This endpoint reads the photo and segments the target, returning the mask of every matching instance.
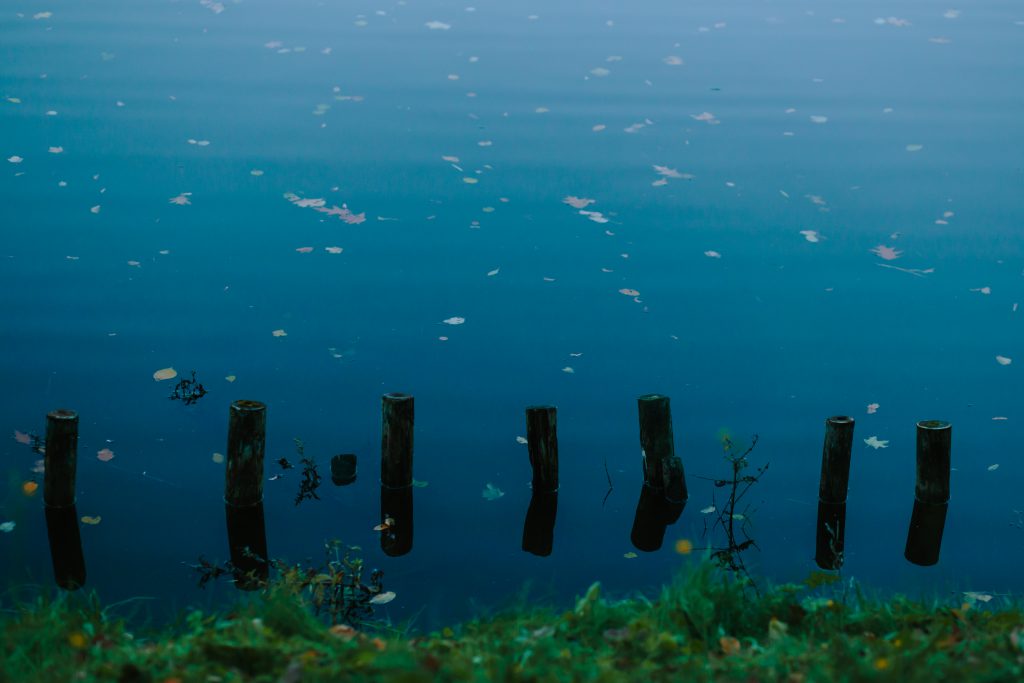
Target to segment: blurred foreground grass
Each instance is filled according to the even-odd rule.
[[[272,585],[258,598],[229,612],[214,614],[192,611],[173,626],[130,632],[125,621],[109,616],[94,595],[62,595],[6,609],[0,619],[0,680],[23,683],[69,681],[170,683],[264,681],[274,683],[334,681],[713,681],[1018,681],[1024,679],[1024,613],[1015,601],[970,593],[950,604],[916,601],[901,597],[869,598],[856,586],[816,572],[806,582],[762,589],[759,594],[707,562],[687,568],[655,598],[606,599],[594,583],[568,612],[526,605],[494,616],[419,635],[384,626],[359,630],[346,625],[327,626],[311,614],[308,596],[285,585]]]

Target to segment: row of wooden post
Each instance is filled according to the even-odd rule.
[[[230,405],[224,498],[230,550],[237,585],[244,589],[256,589],[265,581],[268,570],[263,504],[266,405],[258,401],[238,400]],[[661,547],[666,527],[679,519],[689,495],[681,458],[675,454],[669,397],[651,393],[638,398],[639,432],[642,452],[643,480],[630,537],[637,550],[652,551]],[[57,584],[70,590],[85,584],[85,566],[75,508],[75,491],[78,415],[72,410],[57,410],[48,414],[43,495],[51,550]],[[390,393],[382,396],[381,468],[380,485],[382,550],[393,557],[410,552],[413,540],[413,450],[414,398],[408,394]],[[917,423],[917,473],[914,504],[905,552],[907,560],[926,566],[937,562],[949,499],[951,428],[948,422],[930,420]],[[552,551],[559,482],[556,407],[544,405],[526,408],[527,446],[533,474],[531,500],[525,518],[522,549],[537,555],[548,555]],[[826,419],[819,496],[815,560],[822,569],[838,569],[843,563],[847,495],[853,438],[854,418],[840,416]]]

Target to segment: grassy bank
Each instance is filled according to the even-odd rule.
[[[327,626],[310,612],[308,595],[276,585],[235,611],[218,614],[192,612],[164,630],[130,632],[124,622],[107,616],[95,597],[63,596],[5,610],[1,623],[0,677],[7,682],[103,681],[171,683],[257,681],[289,683],[327,681],[744,681],[890,680],[895,681],[1016,681],[1024,677],[1024,613],[1017,604],[971,593],[959,604],[926,604],[899,597],[882,600],[867,599],[855,588],[819,574],[803,584],[774,587],[756,594],[706,563],[684,572],[655,599],[609,600],[594,583],[566,613],[540,608],[523,608],[426,634],[405,634],[388,627]]]

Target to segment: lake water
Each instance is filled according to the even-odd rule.
[[[750,493],[754,572],[775,581],[802,580],[814,567],[815,519],[825,417],[846,414],[856,418],[843,572],[881,590],[1020,592],[1024,557],[1021,369],[1024,359],[1024,6],[984,0],[955,9],[931,2],[473,2],[76,2],[11,0],[0,14],[0,424],[0,524],[0,579],[6,587],[53,582],[41,490],[26,496],[24,482],[43,482],[25,435],[44,432],[46,412],[64,406],[80,412],[77,515],[101,519],[80,529],[89,582],[108,602],[146,595],[157,612],[232,598],[229,582],[200,591],[184,562],[228,558],[223,493],[228,405],[240,397],[267,403],[267,460],[264,489],[269,554],[295,561],[319,556],[326,538],[358,545],[398,597],[381,614],[436,624],[504,603],[528,580],[534,595],[563,605],[597,579],[616,593],[654,588],[700,554],[716,477],[727,475],[720,438],[759,439],[750,464],[771,466]],[[636,397],[651,391],[672,396],[676,451],[686,466],[690,501],[658,552],[636,552],[629,535],[642,480]],[[385,557],[378,534],[381,395],[394,390],[415,395],[415,542],[410,554]],[[934,418],[953,423],[951,499],[938,566],[918,568],[902,557],[915,487],[915,421]],[[524,410],[530,404],[557,405],[561,479],[553,553],[541,558],[520,549],[530,481]],[[299,468],[282,472],[275,460],[295,457],[296,437],[327,479],[317,499],[295,506]],[[359,455],[359,479],[345,488],[329,483],[328,459],[344,451]],[[194,369],[209,393],[192,406],[168,399],[174,383]],[[688,558],[674,551],[681,538],[698,547]],[[153,380],[166,367],[179,378]]]

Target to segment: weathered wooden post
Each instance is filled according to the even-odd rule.
[[[225,491],[225,509],[229,548],[236,588],[245,591],[257,590],[265,584],[269,575],[269,567],[263,504],[263,484],[266,424],[266,406],[261,402],[249,400],[236,400],[230,405],[226,462]]]
[[[86,569],[76,505],[76,494],[77,449],[79,416],[75,410],[59,409],[48,413],[45,441],[43,495],[48,541],[55,581],[60,588],[70,591],[76,590],[84,585],[86,580]]]
[[[558,491],[559,485],[557,433],[557,421],[556,406],[531,406],[526,409],[526,423],[529,460],[533,471],[532,486],[533,494]]]
[[[263,481],[266,423],[266,406],[262,402],[247,400],[235,400],[230,407],[226,461],[225,502],[236,507],[243,507],[259,504],[263,499]]]
[[[331,472],[332,482],[337,486],[345,486],[355,482],[357,475],[357,456],[354,454],[340,454],[332,457],[331,464]]]
[[[637,398],[644,482],[636,512],[631,536],[634,546],[642,550],[650,551],[660,548],[666,525],[676,522],[682,512],[688,498],[688,493],[682,461],[674,452],[674,441],[669,397],[657,394],[646,394]],[[644,528],[645,523],[653,525],[649,528]]]
[[[938,420],[925,420],[917,423],[915,500],[912,512],[905,551],[905,558],[912,563],[922,566],[930,566],[938,562],[950,494],[951,448],[951,423]]]
[[[414,405],[413,396],[402,393],[389,393],[382,396],[381,496],[381,547],[384,553],[390,556],[401,556],[411,551],[413,544],[413,492],[412,488]]]
[[[844,556],[846,505],[855,420],[850,416],[834,416],[826,419],[819,490],[819,499],[816,529],[816,545],[815,560],[821,569],[834,570],[842,567]]]
[[[54,508],[69,507],[75,505],[76,467],[79,417],[76,411],[64,409],[58,409],[47,414],[46,443],[44,458],[44,487],[43,496],[45,505]]]
[[[390,488],[404,488],[412,485],[414,403],[413,396],[402,393],[389,393],[382,396],[382,441],[381,484]]]
[[[825,419],[825,432],[819,490],[819,500],[830,503],[845,503],[847,499],[852,447],[855,421],[851,416],[835,416]]]

